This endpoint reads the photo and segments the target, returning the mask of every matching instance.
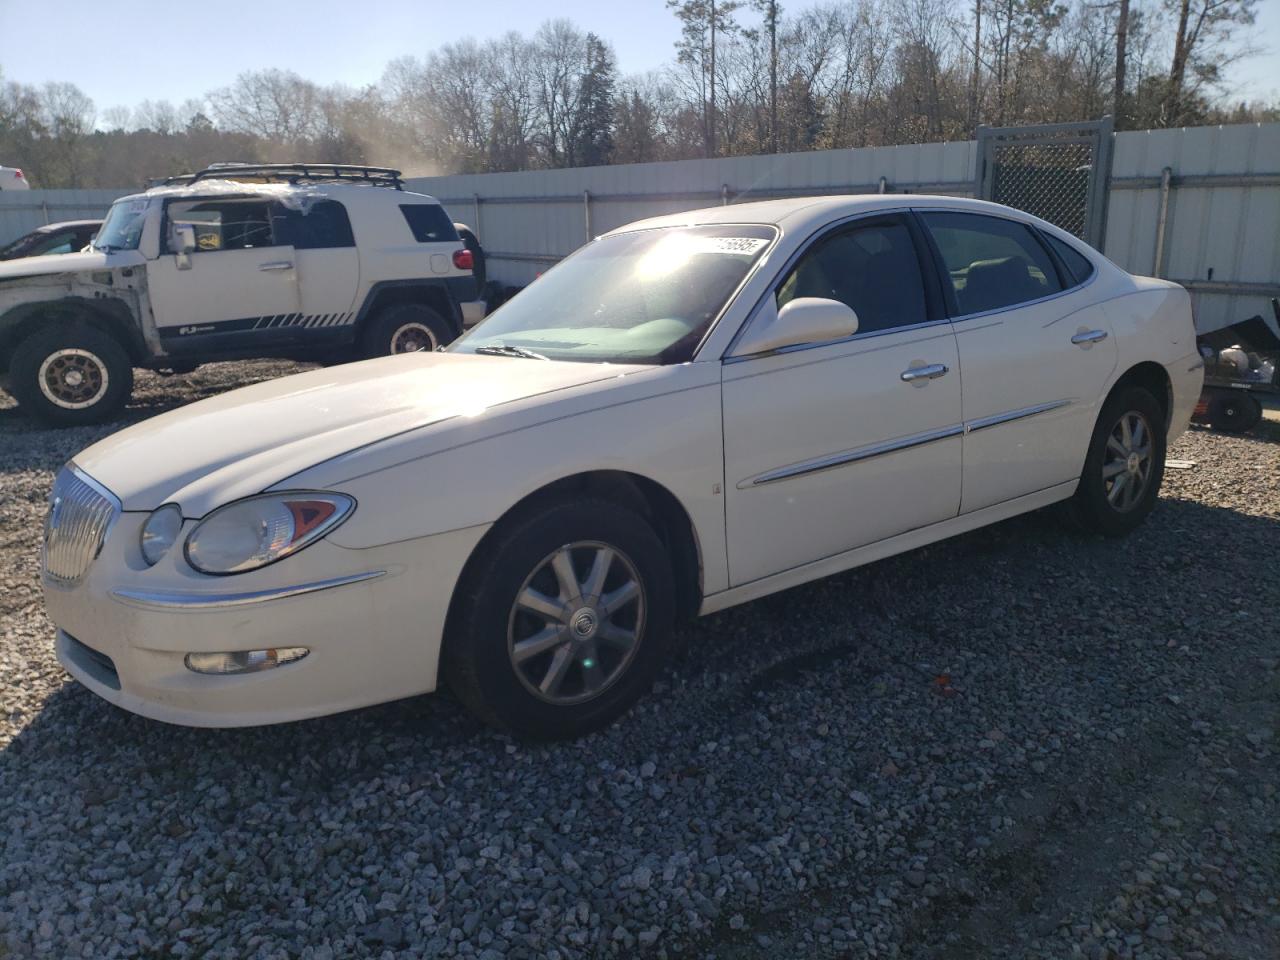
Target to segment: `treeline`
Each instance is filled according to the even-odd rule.
[[[674,58],[666,68],[639,76],[620,76],[609,42],[564,20],[547,21],[532,37],[512,32],[487,42],[465,39],[426,54],[391,61],[378,83],[362,89],[321,85],[275,68],[242,74],[229,86],[178,106],[162,100],[102,111],[73,84],[0,83],[0,162],[25,167],[33,184],[45,187],[125,186],[221,160],[259,161],[308,159],[393,165],[413,174],[484,172],[967,139],[979,124],[1004,125],[1113,117],[1121,129],[1280,119],[1278,106],[1232,100],[1230,66],[1253,51],[1247,34],[1258,0],[972,0],[966,9],[946,0],[850,0],[824,2],[791,15],[774,0],[665,0],[682,27]]]

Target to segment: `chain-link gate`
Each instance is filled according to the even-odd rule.
[[[977,196],[1035,214],[1101,249],[1105,230],[1106,202],[1111,159],[1112,121],[1108,117],[1100,121],[999,128],[979,127],[978,136]]]

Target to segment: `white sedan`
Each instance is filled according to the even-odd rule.
[[[1185,429],[1203,380],[1187,291],[1171,283],[1131,276],[1063,231],[1026,214],[978,201],[918,196],[790,199],[715,208],[635,223],[589,243],[444,352],[410,354],[326,369],[233,391],[130,427],[80,453],[56,478],[44,540],[44,583],[60,660],[79,681],[114,704],[158,720],[201,726],[258,725],[321,715],[434,690],[443,678],[480,717],[525,736],[574,736],[610,722],[641,697],[665,662],[673,624],[1064,500],[1085,525],[1108,536],[1129,532],[1153,509],[1168,440]]]

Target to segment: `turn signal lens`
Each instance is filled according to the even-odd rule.
[[[183,520],[181,509],[175,504],[166,504],[154,511],[147,520],[142,529],[140,540],[141,551],[146,562],[152,566],[159,562],[176,541],[181,531]]]
[[[204,573],[219,575],[240,573],[260,568],[295,553],[329,533],[348,517],[355,507],[355,499],[342,494],[304,491],[254,496],[217,509],[200,522],[186,539],[185,554],[191,566]]]
[[[262,671],[300,660],[308,655],[310,649],[303,647],[288,647],[248,651],[217,653],[192,653],[185,656],[185,665],[195,673],[218,675],[241,674]]]

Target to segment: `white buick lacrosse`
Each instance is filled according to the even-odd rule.
[[[80,453],[56,478],[44,538],[44,590],[62,664],[87,687],[118,706],[162,721],[211,727],[264,724],[322,715],[434,690],[443,679],[483,719],[529,737],[575,736],[610,722],[642,696],[663,664],[676,618],[708,613],[1060,501],[1093,531],[1119,536],[1143,521],[1157,499],[1167,441],[1185,429],[1203,379],[1187,292],[1170,282],[1133,277],[1063,231],[1024,213],[979,201],[902,195],[784,200],[719,207],[631,224],[584,246],[448,349],[318,370],[209,398],[126,429]]]

